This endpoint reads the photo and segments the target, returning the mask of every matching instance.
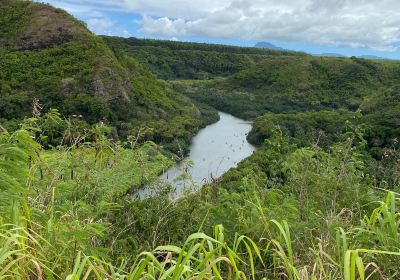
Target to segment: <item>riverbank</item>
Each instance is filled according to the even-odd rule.
[[[219,121],[200,130],[197,135],[193,138],[189,150],[188,156],[182,161],[162,174],[159,179],[151,185],[144,188],[133,196],[143,198],[154,195],[164,185],[170,185],[173,189],[171,196],[174,198],[179,198],[187,191],[195,191],[204,185],[212,182],[217,179],[231,168],[236,167],[239,162],[252,154],[257,149],[248,142],[246,138],[252,127],[251,122],[240,119],[223,112],[218,112],[219,116]]]

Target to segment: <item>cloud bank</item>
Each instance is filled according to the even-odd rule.
[[[368,48],[388,51],[397,49],[400,41],[400,1],[396,0],[218,0],[112,0],[63,0],[64,5],[74,6],[79,5],[86,9],[91,9],[95,12],[103,12],[110,9],[123,12],[131,12],[142,15],[140,31],[144,36],[181,37],[194,37],[223,39],[264,40],[273,40],[287,42],[308,43],[342,47]]]

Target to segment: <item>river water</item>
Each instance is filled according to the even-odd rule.
[[[220,120],[200,130],[197,135],[193,138],[190,148],[190,152],[187,158],[161,175],[159,181],[140,190],[138,194],[140,198],[152,196],[157,190],[159,186],[167,184],[173,187],[172,198],[178,198],[188,191],[195,191],[205,184],[211,182],[219,177],[231,168],[236,166],[240,161],[249,156],[255,151],[255,147],[246,141],[246,137],[251,129],[251,123],[235,117],[227,113],[219,112]]]

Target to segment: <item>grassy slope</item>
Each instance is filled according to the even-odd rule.
[[[69,151],[61,151],[53,150],[43,152],[41,168],[45,175],[42,181],[36,182],[44,186],[54,179],[55,174],[61,177],[65,185],[71,184],[72,189],[65,190],[65,192],[74,192],[72,185],[80,186],[88,191],[93,191],[97,200],[112,201],[124,196],[129,191],[134,191],[155,178],[164,170],[174,163],[159,152],[157,146],[153,143],[149,142],[135,150],[119,148],[112,152],[111,151],[104,156],[104,160],[96,159],[94,149],[88,148],[82,148]],[[66,195],[62,190],[59,195]],[[91,169],[86,167],[91,165]]]
[[[171,165],[172,161],[161,154],[159,149],[155,144],[150,142],[135,149],[125,149],[117,143],[113,143],[103,138],[91,143],[86,143],[79,147],[61,147],[51,150],[43,150],[33,139],[32,135],[23,129],[11,134],[7,132],[0,133],[0,187],[2,191],[0,195],[0,232],[6,233],[0,237],[1,247],[6,250],[21,245],[19,250],[12,250],[11,254],[17,253],[20,257],[9,263],[9,255],[0,252],[0,276],[13,275],[8,269],[15,266],[14,272],[24,279],[31,277],[20,275],[36,274],[39,279],[53,279],[52,273],[63,279],[62,272],[72,267],[77,251],[92,254],[100,258],[108,258],[109,253],[104,246],[105,242],[113,238],[114,225],[110,222],[112,216],[120,210],[125,200],[129,201],[128,191],[132,189],[136,190],[156,177],[163,170]],[[36,256],[40,271],[31,272],[32,262],[22,264],[30,252]],[[3,244],[9,234],[24,236]],[[22,247],[29,248],[27,252],[22,253]],[[36,273],[45,274],[40,278]],[[29,230],[29,236],[24,235]],[[24,204],[24,209],[20,208]]]

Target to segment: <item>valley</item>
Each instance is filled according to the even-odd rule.
[[[400,62],[387,60],[370,60],[354,57],[315,57],[301,52],[197,43],[94,35],[84,23],[64,11],[47,4],[20,0],[0,0],[0,279],[13,279],[305,279],[395,279],[399,278],[400,246]]]
[[[153,195],[157,192],[159,185],[170,184],[173,188],[172,198],[177,199],[192,191],[197,191],[204,185],[211,184],[216,181],[226,172],[230,169],[236,167],[239,162],[252,154],[257,149],[248,142],[246,138],[251,129],[251,123],[241,120],[223,112],[219,112],[219,121],[200,130],[198,134],[193,138],[189,150],[189,155],[175,166],[167,170],[160,176],[160,180],[156,182],[151,186],[142,190],[138,194],[140,198],[145,198]]]

